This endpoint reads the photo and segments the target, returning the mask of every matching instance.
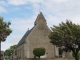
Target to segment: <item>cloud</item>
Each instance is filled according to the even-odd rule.
[[[34,25],[35,16],[33,16],[29,18],[12,18],[10,19],[12,24],[11,27],[14,29],[12,30],[19,29],[17,30],[21,31],[25,30],[25,27],[27,31],[27,29],[32,27],[32,25]],[[16,28],[16,26],[17,26],[17,27]]]
[[[78,15],[72,18],[71,19],[72,22],[80,25],[80,15]]]
[[[1,0],[0,3],[1,6],[7,6],[7,3],[6,2]]]
[[[24,5],[30,3],[35,3],[33,4],[38,3],[40,3],[44,1],[45,0],[7,0],[8,4],[14,5],[18,5],[16,6],[20,5]]]
[[[34,4],[38,3],[42,3],[50,1],[52,4],[52,2],[55,3],[63,3],[68,1],[70,0],[8,0],[8,4],[17,5],[23,5],[29,3],[34,3]]]
[[[68,1],[70,0],[51,0],[54,2],[59,3],[63,3]]]
[[[0,13],[4,13],[3,12],[7,13],[7,11],[4,7],[0,6]]]
[[[27,3],[27,0],[8,0],[8,4],[17,5],[22,5]]]
[[[10,9],[15,12],[16,11],[20,10],[20,8],[18,7],[14,7],[16,8]]]
[[[5,7],[9,5],[5,2],[6,1],[0,0],[0,13],[7,13],[7,11]]]
[[[49,1],[45,1],[44,5],[43,3],[41,7],[42,9],[40,10],[42,10],[47,19],[48,20],[50,20],[48,22],[52,21],[51,22],[51,23],[56,25],[60,22],[62,21],[66,21],[64,20],[68,19],[72,21],[75,21],[73,20],[78,21],[74,23],[78,23],[77,22],[79,23],[80,17],[79,19],[80,15],[80,11],[79,13],[80,9],[79,7],[80,7],[79,1],[80,2],[79,0],[75,1],[75,0],[72,1],[72,0],[65,1],[65,2],[62,0],[62,2],[60,3],[51,2],[51,0]],[[55,1],[58,2],[58,0]],[[55,0],[53,0],[53,1],[54,1]],[[44,9],[44,7],[45,7],[45,8]],[[55,22],[56,23],[54,23],[54,22]]]
[[[2,46],[1,50],[4,51],[9,48],[9,47],[13,44],[9,43],[8,39],[7,41],[1,43],[1,48]]]

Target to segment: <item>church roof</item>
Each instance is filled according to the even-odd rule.
[[[24,43],[26,39],[32,30],[33,28],[30,30],[28,30],[22,38],[17,45],[17,47]]]

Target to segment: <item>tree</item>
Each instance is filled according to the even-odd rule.
[[[52,32],[50,33],[49,38],[51,39],[51,43],[53,43],[53,44],[58,46],[61,47],[61,46],[67,48],[67,49],[72,51],[73,52],[75,56],[75,60],[79,60],[78,51],[79,53],[80,47],[80,25],[72,23],[72,22],[68,20],[64,23],[65,22],[61,22],[58,26],[53,25],[53,27],[51,27]]]
[[[16,45],[12,45],[14,46],[10,46],[10,48],[6,50],[5,49],[4,55],[7,56],[11,56],[9,55],[13,54],[14,50],[16,47]]]
[[[33,51],[34,56],[35,54],[35,58],[36,56],[40,58],[41,55],[42,57],[45,53],[45,48],[35,48]]]
[[[80,58],[80,50],[78,53],[78,54]],[[75,57],[73,52],[72,51],[72,56]]]
[[[12,50],[8,49],[6,51],[5,49],[4,56],[10,56],[12,54]]]
[[[14,45],[9,47],[11,48],[9,49],[14,50],[15,49],[17,45]]]
[[[1,58],[1,41],[5,41],[7,37],[8,36],[9,36],[12,31],[9,26],[11,23],[9,22],[5,23],[7,22],[3,22],[3,17],[0,17],[0,60]]]

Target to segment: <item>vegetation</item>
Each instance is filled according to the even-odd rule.
[[[72,56],[75,57],[74,53],[72,51]],[[78,55],[80,58],[80,52],[79,50]]]
[[[12,23],[8,22],[9,23],[3,22],[3,18],[1,16],[0,18],[0,41],[5,41],[7,37],[8,36],[9,36],[12,31],[9,27],[9,25]]]
[[[64,49],[59,48],[59,55],[62,56],[63,50]]]
[[[33,51],[34,56],[40,58],[40,56],[46,55],[45,54],[45,48],[35,48]]]
[[[6,50],[5,49],[4,55],[7,56],[11,56],[9,55],[13,54],[14,50],[16,47],[16,45],[12,45],[14,46],[10,46],[10,48]]]
[[[3,17],[0,17],[0,56],[1,54],[1,41],[5,41],[7,37],[8,36],[9,36],[12,31],[9,26],[11,23],[9,22],[7,23],[3,21]],[[0,59],[1,60],[1,56]]]
[[[63,47],[70,51],[71,50],[74,54],[75,60],[79,60],[79,56],[78,53],[80,49],[80,25],[72,23],[72,22],[68,20],[64,23],[65,22],[61,22],[58,26],[53,25],[53,27],[51,27],[52,32],[51,33],[49,36],[50,40],[51,38],[51,44],[52,42],[55,46],[56,45],[60,47]]]

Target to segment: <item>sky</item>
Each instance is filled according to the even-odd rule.
[[[10,28],[13,30],[11,34],[6,38],[6,41],[1,43],[1,50],[5,51],[7,49],[11,46],[18,43],[23,36],[26,32],[27,30],[32,28],[34,25],[35,19],[36,21],[37,15],[41,12],[42,12],[47,22],[47,24],[49,28],[53,26],[53,25],[57,25],[63,21],[64,22],[66,22],[66,20],[70,20],[74,23],[76,24],[80,24],[80,0],[0,0],[0,16],[3,17],[5,22],[11,22]]]

